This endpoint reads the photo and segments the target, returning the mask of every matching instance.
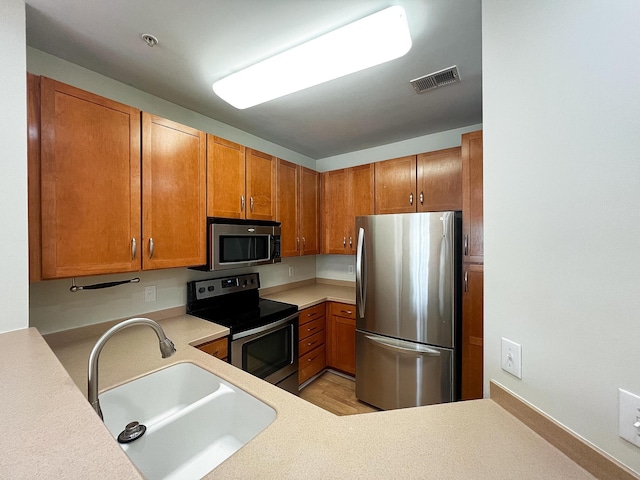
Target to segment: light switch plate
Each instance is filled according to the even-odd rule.
[[[288,267],[288,271],[289,277],[295,276],[294,275],[294,267],[290,266]]]
[[[623,389],[619,389],[619,436],[640,448],[640,396],[634,394]],[[638,423],[638,427],[633,425]]]
[[[522,378],[521,367],[521,345],[502,337],[501,354],[501,361],[502,369],[520,379]]]
[[[349,274],[353,275],[354,273],[354,267],[353,265],[349,265],[348,268],[348,274]]]

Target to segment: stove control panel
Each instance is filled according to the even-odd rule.
[[[196,301],[246,290],[258,289],[260,285],[258,272],[240,275],[223,277],[191,282],[189,282],[192,286]]]

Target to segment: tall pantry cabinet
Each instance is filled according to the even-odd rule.
[[[461,398],[464,400],[482,398],[483,394],[483,149],[482,130],[462,135],[463,214],[463,294],[462,316],[463,320],[462,331],[462,387]]]

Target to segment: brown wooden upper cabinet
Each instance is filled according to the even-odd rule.
[[[30,231],[33,235],[41,227],[41,268],[32,263],[37,251],[31,252],[32,272],[41,270],[41,278],[47,279],[98,274],[136,271],[140,269],[141,231],[140,170],[140,111],[130,107],[41,76],[40,81],[40,123],[35,115],[30,115],[30,129],[41,130],[40,152],[30,144],[29,152],[31,197],[30,208],[40,210],[40,218],[31,214]],[[37,78],[31,77],[30,104],[37,95]],[[30,242],[33,251],[37,249],[37,243]],[[38,280],[37,275],[32,275],[32,280]]]
[[[323,232],[322,253],[333,254],[347,254],[352,255],[356,253],[357,239],[355,229],[355,217],[361,215],[370,215],[374,213],[374,163],[360,166],[326,172],[322,174],[322,201],[323,215],[322,228]]]
[[[376,214],[405,213],[432,211],[457,210],[462,209],[462,172],[461,151],[460,146],[443,150],[421,154],[416,156],[409,156],[375,163]]]
[[[204,132],[143,112],[142,117],[142,162],[143,226],[142,265],[144,270],[199,265],[206,263],[206,136]]]
[[[30,270],[32,280],[137,271],[143,269],[198,265],[206,262],[205,235],[205,137],[201,132],[146,114],[142,122],[143,138],[141,144],[141,111],[48,78],[31,76],[28,81],[30,138],[41,137],[40,147],[35,141],[29,143]],[[36,105],[39,96],[40,116]]]
[[[417,158],[417,187],[418,196],[417,211],[439,211],[462,210],[462,171],[461,148],[457,147],[427,153],[419,154]]]
[[[401,158],[383,161],[375,163],[375,214],[382,214],[407,213],[416,212],[416,177],[417,173],[416,166],[416,155]]]
[[[319,201],[319,176],[317,172],[281,159],[277,159],[277,181],[276,220],[281,223],[281,256],[286,257],[315,254],[319,253],[318,223]]]
[[[482,263],[483,259],[483,143],[482,130],[462,135],[463,206],[463,253],[465,262]]]
[[[276,212],[275,190],[276,170],[276,158],[259,151],[248,148],[210,134],[207,137],[207,199],[207,215],[217,217],[265,220],[275,220]]]

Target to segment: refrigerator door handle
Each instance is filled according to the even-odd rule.
[[[356,281],[359,287],[357,291],[357,308],[360,318],[364,318],[365,313],[366,293],[366,271],[364,270],[366,263],[366,254],[364,242],[365,233],[363,228],[359,228],[358,235],[358,239],[356,257]]]
[[[419,344],[416,344],[400,340],[394,340],[376,336],[368,335],[364,335],[367,339],[377,344],[383,348],[387,349],[399,354],[412,355],[440,356],[440,352]]]

